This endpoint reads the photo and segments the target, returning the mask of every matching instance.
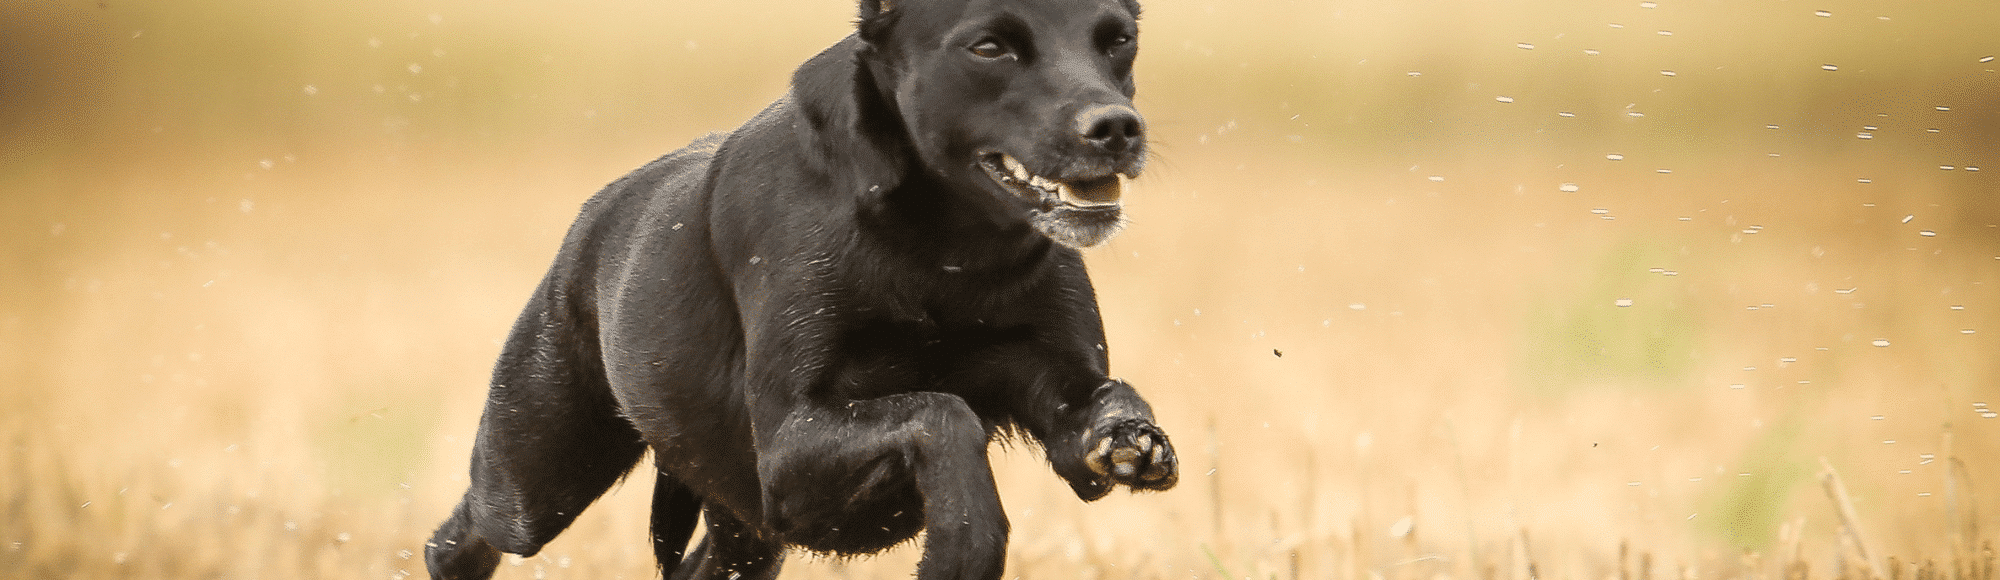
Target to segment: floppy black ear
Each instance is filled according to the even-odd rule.
[[[859,0],[860,18],[863,21],[893,11],[896,3],[895,0]]]
[[[897,8],[903,0],[860,0],[857,30],[862,40],[872,45],[878,45],[886,38],[891,24],[901,13]]]
[[[806,62],[794,73],[791,94],[800,118],[799,135],[808,154],[807,163],[837,190],[869,198],[880,197],[899,186],[913,157],[904,125],[884,88],[865,61],[871,48],[855,35],[844,40]]]

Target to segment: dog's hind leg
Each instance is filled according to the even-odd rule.
[[[701,501],[684,485],[663,471],[658,473],[654,490],[651,517],[651,532],[657,562],[663,578],[673,578],[675,570],[683,560],[700,511]]]
[[[488,578],[502,551],[531,557],[633,466],[645,449],[636,431],[613,414],[596,415],[574,406],[552,402],[545,405],[522,405],[512,409],[490,406],[474,448],[470,486],[464,498],[427,545],[427,558],[434,578]]]
[[[428,543],[426,550],[427,565],[434,580],[480,580],[490,577],[500,561],[501,552],[472,532],[471,518],[465,503],[461,503]]]
[[[434,578],[487,578],[499,559],[496,551],[531,556],[562,531],[589,505],[632,468],[646,448],[638,432],[617,410],[596,352],[593,325],[580,323],[562,305],[562,294],[550,292],[546,281],[516,326],[500,358],[473,448],[469,488],[452,515],[427,544],[426,556]]]
[[[705,536],[687,560],[688,566],[679,569],[677,574],[662,576],[668,580],[768,580],[776,578],[782,566],[784,554],[782,546],[764,540],[754,530],[723,510],[710,508],[703,511],[707,523]]]

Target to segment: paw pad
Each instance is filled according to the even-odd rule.
[[[1111,484],[1125,484],[1136,490],[1162,490],[1172,487],[1177,477],[1176,459],[1165,434],[1149,422],[1132,419],[1101,430],[1085,459],[1086,466],[1098,475],[1108,477]]]

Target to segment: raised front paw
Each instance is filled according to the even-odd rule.
[[[1166,434],[1152,422],[1141,419],[1129,419],[1095,430],[1092,434],[1084,460],[1086,466],[1097,475],[1106,479],[1104,492],[1114,485],[1127,485],[1134,491],[1154,491],[1170,489],[1178,482],[1177,459]]]

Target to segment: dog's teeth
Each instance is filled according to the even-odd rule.
[[[1002,155],[1001,157],[1003,164],[1008,172],[1018,179],[1026,180],[1031,176],[1023,164],[1011,156]]]

